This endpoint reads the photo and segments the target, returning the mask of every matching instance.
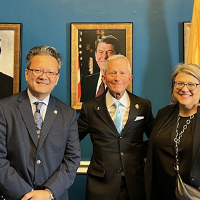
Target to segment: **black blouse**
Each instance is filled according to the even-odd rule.
[[[175,192],[176,184],[176,180],[177,174],[174,168],[175,164],[175,146],[174,139],[176,135],[177,119],[177,113],[175,112],[162,127],[156,136],[153,145],[153,157],[154,167],[153,171],[155,179],[153,181],[155,185],[154,186],[156,195],[156,199],[169,200],[176,200]],[[179,160],[180,174],[184,182],[190,184],[190,173],[192,158],[192,150],[193,134],[195,123],[195,116],[194,116],[187,128],[182,135],[179,147]],[[179,128],[178,132],[180,133],[183,129],[183,125],[185,125],[189,117],[180,117],[179,124]]]

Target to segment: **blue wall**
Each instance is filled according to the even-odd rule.
[[[154,115],[156,115],[158,109],[170,103],[170,79],[172,71],[177,64],[183,61],[183,21],[191,21],[193,4],[193,0],[98,0],[32,0],[0,0],[0,23],[23,23],[22,34],[22,45],[21,84],[21,90],[26,89],[26,84],[24,76],[25,64],[25,57],[28,50],[34,46],[44,44],[55,46],[61,53],[63,57],[63,65],[62,72],[59,83],[53,92],[58,98],[70,105],[70,22],[133,22],[133,92],[137,95],[151,100],[153,108]],[[85,200],[80,196],[84,195],[85,179],[85,175],[78,175],[73,186],[70,190],[70,200]],[[83,142],[88,143],[89,139]]]

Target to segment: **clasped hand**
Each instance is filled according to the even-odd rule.
[[[34,200],[51,200],[50,193],[49,191],[45,190],[34,190],[24,195],[24,197],[20,200],[31,200],[29,199]]]

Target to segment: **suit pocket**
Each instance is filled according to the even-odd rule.
[[[105,170],[103,169],[101,169],[97,167],[95,167],[91,165],[89,165],[87,173],[90,175],[96,176],[99,177],[104,177],[105,173]]]

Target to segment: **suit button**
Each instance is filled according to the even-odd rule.
[[[37,164],[41,164],[41,160],[37,160]]]
[[[121,167],[120,169],[117,170],[120,174],[122,171]]]
[[[123,152],[119,153],[123,156]]]
[[[124,138],[121,136],[118,138],[121,140]]]
[[[193,181],[195,181],[195,176],[192,176],[191,179]]]

